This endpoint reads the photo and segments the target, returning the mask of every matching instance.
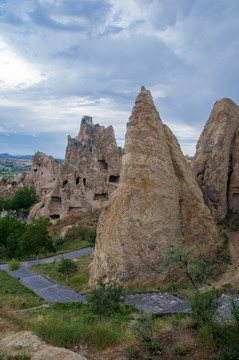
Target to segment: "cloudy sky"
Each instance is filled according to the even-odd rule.
[[[118,144],[123,145],[127,120],[130,115],[136,97],[142,85],[151,90],[157,108],[164,123],[168,124],[178,138],[184,153],[194,154],[196,142],[216,100],[227,96],[239,105],[239,0],[0,0],[0,153],[7,152],[14,154],[33,154],[39,150],[56,157],[64,158],[68,133],[73,137],[78,134],[81,118],[85,115],[92,116],[95,122],[105,126],[113,124]]]

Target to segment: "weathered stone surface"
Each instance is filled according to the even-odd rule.
[[[59,348],[47,345],[31,332],[29,331],[23,331],[16,333],[9,336],[0,341],[0,348],[8,352],[13,355],[15,355],[22,352],[26,353],[30,356],[32,360],[75,360],[85,360],[85,357],[84,357],[69,350],[63,348]]]
[[[52,156],[48,156],[41,152],[37,152],[34,156],[32,162],[32,168],[31,172],[33,185],[35,188],[38,195],[44,195],[48,193],[54,188],[61,169],[62,163],[58,160],[54,159]]]
[[[101,207],[107,201],[110,194],[116,189],[118,185],[121,166],[121,148],[118,148],[115,138],[114,131],[112,126],[106,128],[97,124],[94,125],[91,117],[85,116],[82,120],[79,135],[75,138],[68,137],[68,143],[65,156],[65,159],[54,187],[50,193],[43,197],[41,203],[37,204],[32,211],[30,215],[37,216],[42,216],[54,218],[61,218],[70,213],[91,211]]]
[[[138,96],[128,123],[123,156],[119,188],[111,195],[108,207],[103,212],[98,223],[97,236],[93,262],[90,271],[90,284],[94,283],[98,277],[102,275],[107,279],[115,279],[125,285],[132,285],[147,284],[154,282],[162,276],[160,268],[160,256],[166,248],[179,241],[189,244],[195,244],[198,252],[204,253],[212,251],[216,246],[218,238],[216,227],[209,210],[205,204],[200,190],[195,180],[190,166],[183,155],[176,138],[168,128],[163,125],[153,102],[150,92],[142,88]]]
[[[239,107],[231,100],[225,98],[216,102],[197,144],[196,151],[193,161],[193,167],[196,175],[197,181],[203,193],[206,204],[210,209],[215,219],[220,220],[224,218],[227,213],[228,209],[239,210],[239,120]]]

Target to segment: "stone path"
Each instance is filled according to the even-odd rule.
[[[53,281],[29,268],[29,267],[38,263],[43,264],[51,263],[57,260],[62,256],[65,258],[74,258],[89,255],[93,252],[93,248],[86,248],[59,255],[58,255],[43,259],[27,261],[21,263],[21,267],[16,271],[9,271],[7,264],[0,265],[0,270],[4,270],[12,276],[19,279],[22,284],[33,291],[50,304],[57,302],[63,303],[72,301],[85,303],[86,299],[84,295],[73,290],[68,287]],[[186,313],[190,312],[188,301],[184,298],[180,296],[167,292],[152,291],[150,292],[146,292],[130,293],[126,295],[126,305],[135,305],[136,309],[145,313],[152,313],[159,316],[180,313]],[[229,299],[222,299],[218,314],[227,319],[231,319],[230,310],[230,303]],[[237,304],[239,305],[239,299],[235,299]]]

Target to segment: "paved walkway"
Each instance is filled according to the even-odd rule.
[[[85,303],[86,299],[84,295],[73,290],[68,287],[53,281],[29,268],[30,266],[38,264],[44,264],[51,263],[57,260],[62,256],[65,258],[74,258],[89,255],[93,252],[93,248],[86,248],[59,255],[58,255],[43,259],[27,261],[21,263],[21,267],[16,271],[10,271],[7,264],[0,265],[0,270],[4,270],[12,276],[19,279],[22,284],[33,291],[50,304],[57,302],[63,303],[72,301]],[[183,297],[167,292],[152,291],[150,292],[140,292],[127,294],[126,299],[126,304],[131,305],[135,305],[136,308],[144,313],[152,313],[159,316],[178,313],[186,313],[190,312],[188,301]],[[223,299],[220,307],[219,312],[225,319],[230,319],[230,303],[229,299]],[[239,299],[236,300],[239,306]]]

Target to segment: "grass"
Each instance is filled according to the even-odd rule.
[[[43,308],[36,310],[29,311],[24,318],[19,319],[23,327],[33,331],[44,340],[55,346],[63,347],[71,349],[80,345],[87,345],[91,352],[97,352],[117,345],[123,343],[127,343],[135,339],[133,332],[128,329],[128,325],[132,318],[130,314],[132,310],[128,307],[123,307],[120,313],[115,314],[102,320],[97,316],[92,314],[90,306],[77,303],[71,303],[63,304],[57,303],[47,308]]]
[[[14,355],[4,352],[0,350],[0,360],[29,360],[31,359],[29,355],[23,352],[21,352],[18,354]]]
[[[16,310],[25,309],[33,307],[39,306],[45,303],[44,300],[30,290],[26,288],[20,283],[15,279],[5,272],[0,270],[0,310]]]
[[[88,268],[89,264],[93,261],[91,256],[84,256],[79,258],[76,262],[77,267],[78,265],[78,272],[69,275],[67,283],[64,276],[63,278],[57,271],[57,264],[55,263],[39,265],[32,266],[32,269],[40,273],[41,273],[55,281],[56,281],[68,286],[77,291],[83,292],[87,292],[89,291],[89,287],[87,286],[89,278],[89,273]]]

